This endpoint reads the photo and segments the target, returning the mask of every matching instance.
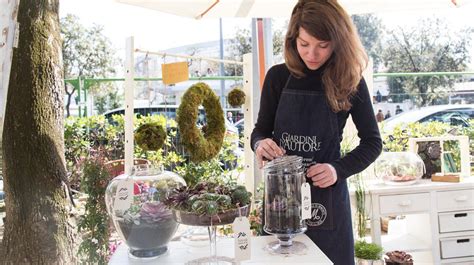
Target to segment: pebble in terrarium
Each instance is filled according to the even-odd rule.
[[[392,185],[410,185],[416,183],[423,175],[425,171],[425,166],[423,161],[417,154],[410,152],[383,152],[375,162],[375,174],[377,177],[382,179],[385,184]]]

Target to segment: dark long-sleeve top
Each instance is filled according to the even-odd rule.
[[[341,111],[337,113],[340,142],[343,138],[343,129],[350,114],[357,129],[360,142],[356,148],[339,159],[330,163],[336,170],[338,178],[345,179],[352,175],[360,172],[369,166],[379,155],[382,149],[382,142],[373,109],[369,92],[365,80],[362,78],[358,86],[358,90],[350,99],[352,106],[349,111]],[[273,133],[275,118],[279,100],[290,73],[285,64],[279,64],[270,68],[265,78],[261,96],[260,107],[257,122],[251,136],[251,147],[254,148],[257,141],[267,138],[273,138]],[[300,78],[292,77],[288,89],[309,90],[317,90],[324,91],[322,80],[322,74],[326,66],[324,65],[317,70],[305,70],[306,77]]]

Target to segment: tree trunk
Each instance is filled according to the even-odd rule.
[[[64,89],[58,9],[60,0],[21,0],[18,13],[19,35],[18,47],[14,49],[7,101],[3,137],[4,159],[4,176],[6,196],[6,219],[1,262],[8,264],[74,264],[73,229],[68,223],[67,202],[63,181],[66,177],[63,132],[63,101]]]

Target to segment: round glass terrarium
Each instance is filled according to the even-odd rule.
[[[115,227],[119,235],[129,248],[129,256],[133,258],[155,258],[167,252],[167,245],[174,235],[179,224],[174,220],[171,210],[167,208],[163,202],[167,197],[171,190],[186,185],[184,180],[178,175],[172,172],[142,166],[134,168],[134,171],[131,176],[125,175],[121,175],[113,179],[109,184],[106,190],[106,201],[108,214],[112,219]],[[132,199],[125,209],[121,209],[115,208],[115,201],[118,200],[117,189],[126,183],[133,186],[129,194],[125,195],[120,195],[122,199],[130,194]]]
[[[416,153],[408,152],[383,152],[375,162],[375,175],[382,180],[385,184],[390,185],[411,185],[417,182],[423,175],[425,171],[425,165],[422,159]]]
[[[291,240],[297,235],[303,233],[307,230],[305,222],[302,218],[301,186],[305,182],[304,171],[302,163],[302,158],[297,156],[284,156],[275,159],[265,165],[264,170],[265,188],[264,209],[265,213],[264,216],[265,220],[264,231],[277,237],[278,241],[272,242],[265,247],[268,251],[275,254],[301,254],[306,252],[307,248],[303,243]]]

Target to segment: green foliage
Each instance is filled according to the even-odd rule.
[[[409,138],[432,137],[445,135],[451,128],[451,126],[445,123],[434,121],[436,122],[422,123],[417,123],[401,124],[396,126],[393,130],[392,134],[382,134],[384,145],[384,151],[395,152],[407,151]],[[383,124],[382,127],[383,130]]]
[[[116,109],[121,107],[121,102],[123,102],[123,94],[119,94],[119,92],[114,88],[110,86],[107,86],[108,83],[101,83],[100,87],[106,89],[101,89],[99,90],[95,89],[94,92],[94,104],[96,108],[98,114],[102,114],[109,110]]]
[[[82,161],[89,156],[89,150],[97,150],[101,148],[106,159],[113,160],[123,157],[124,143],[124,125],[123,116],[114,116],[114,123],[118,125],[109,124],[104,116],[76,117],[71,116],[66,119],[64,124],[65,130],[64,134],[66,166],[69,173],[70,173],[69,180],[75,189],[77,189],[82,175]]]
[[[136,131],[135,130],[134,139],[137,145],[145,151],[156,151],[163,147],[165,141],[167,136],[165,129],[160,125],[156,123],[145,123],[140,125]]]
[[[254,209],[250,212],[249,216],[250,228],[254,235],[257,236],[263,235],[264,230],[263,232],[262,215],[262,210],[263,208],[262,201],[257,201],[256,200]]]
[[[228,95],[227,99],[230,106],[235,107],[241,107],[245,102],[245,94],[241,88],[233,88],[228,94]]]
[[[446,22],[439,19],[426,19],[419,21],[416,25],[411,28],[400,28],[388,32],[388,39],[382,56],[388,72],[428,72],[461,71],[465,70],[470,61],[469,50],[471,43],[472,34],[474,29],[470,27],[461,29],[455,31],[451,28],[449,28]],[[449,90],[453,87],[454,81],[454,77],[446,76],[420,76],[416,77],[393,77],[389,78],[390,94],[406,93],[419,106],[423,106],[444,103],[442,99]],[[402,100],[397,94],[391,99],[395,102]]]
[[[82,188],[88,195],[85,207],[85,214],[80,219],[78,226],[78,230],[83,236],[81,244],[79,248],[78,253],[84,263],[89,264],[107,264],[109,252],[108,248],[109,238],[109,219],[106,211],[105,198],[105,192],[110,176],[104,164],[104,160],[103,155],[99,152],[88,157],[83,164]]]
[[[448,135],[450,131],[456,131],[456,135],[463,135],[468,136],[470,140],[469,142],[470,146],[469,149],[472,157],[474,154],[474,119],[469,120],[471,126],[454,128],[450,125],[445,123],[435,121],[426,123],[417,123],[401,124],[396,126],[391,134],[382,134],[384,145],[384,151],[393,152],[407,151],[408,145],[408,139],[411,138],[434,137]],[[447,141],[443,147],[445,152],[451,152],[452,157],[455,162],[455,166],[457,170],[460,170],[460,149],[458,141]],[[383,123],[382,128],[383,130]]]
[[[468,136],[470,140],[470,144],[469,149],[471,153],[471,156],[474,156],[474,119],[470,119],[469,122],[470,126],[468,127],[461,128],[460,132],[459,133],[460,135],[464,135]],[[472,172],[474,172],[473,170]]]
[[[181,141],[190,155],[191,162],[199,162],[208,161],[217,155],[221,149],[226,129],[225,128],[224,114],[219,102],[219,98],[207,84],[201,82],[193,85],[184,93],[181,103],[177,111],[177,121],[181,137]],[[201,130],[196,125],[198,113],[198,107],[201,105],[205,108],[207,119],[207,126]]]
[[[351,178],[351,181],[355,184],[356,207],[356,218],[357,236],[362,239],[366,234],[367,226],[367,215],[366,208],[365,184],[363,180],[363,174],[358,174]]]
[[[356,241],[355,246],[354,244],[355,252],[355,257],[362,259],[369,260],[380,260],[382,256],[383,248],[380,246],[374,243],[368,243],[365,241]]]
[[[154,166],[163,166],[165,169],[170,170],[184,177],[188,185],[193,185],[200,181],[219,181],[227,183],[235,183],[238,175],[234,174],[242,171],[242,164],[235,155],[236,140],[227,135],[224,139],[223,147],[215,158],[201,163],[197,163],[187,162],[189,159],[180,145],[179,136],[177,132],[177,123],[173,120],[168,120],[164,117],[160,115],[154,115],[134,119],[134,123],[136,127],[140,126],[147,123],[154,123],[167,128],[167,132],[168,136],[162,149],[157,151],[145,151],[138,146],[135,146],[134,157],[148,159]],[[104,151],[104,155],[107,160],[123,159],[124,151],[124,120],[123,115],[114,115],[110,124],[103,116],[77,117],[70,117],[66,119],[64,136],[65,140],[65,149],[67,170],[70,174],[69,180],[73,185],[75,189],[80,189],[79,185],[82,174],[82,162],[88,155],[90,149],[98,149],[99,145]],[[230,170],[234,168],[238,170]]]
[[[115,74],[115,67],[118,63],[118,59],[110,41],[103,33],[103,26],[95,25],[89,28],[84,27],[77,16],[69,14],[61,19],[60,23],[61,27],[61,35],[63,43],[62,51],[63,53],[64,75],[65,79],[81,77],[91,78],[100,77],[106,77]],[[90,87],[92,92],[96,97],[99,111],[104,111],[106,107],[113,108],[119,99],[114,85],[101,83],[100,85],[96,84]],[[69,108],[71,100],[75,93],[77,88],[67,84],[65,88],[68,97],[65,108],[66,110],[66,116],[70,116]]]
[[[383,35],[383,27],[382,22],[380,18],[373,14],[364,14],[362,15],[352,15],[351,17],[357,29],[359,36],[364,47],[369,56],[373,59],[374,65],[374,69],[378,69],[378,68],[382,61],[382,59],[380,55],[382,50],[381,44],[381,40]]]

